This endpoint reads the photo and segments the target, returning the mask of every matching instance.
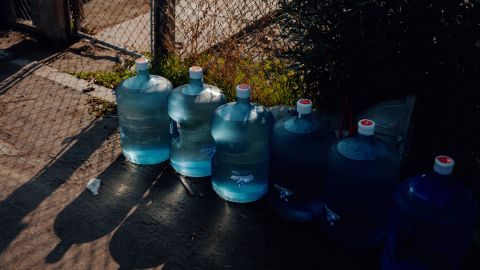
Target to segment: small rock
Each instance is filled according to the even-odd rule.
[[[91,86],[83,89],[82,88],[82,92],[85,93],[94,91],[95,89],[95,88]]]
[[[98,195],[98,191],[101,183],[101,179],[95,178],[91,178],[93,179],[90,179],[86,186],[89,191],[94,195]]]

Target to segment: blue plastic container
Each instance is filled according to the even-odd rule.
[[[329,236],[340,245],[352,248],[368,248],[379,244],[386,236],[389,212],[396,180],[398,179],[400,160],[399,155],[393,147],[379,140],[374,138],[375,123],[367,119],[358,121],[358,136],[346,138],[335,143],[331,149],[325,177],[324,201],[326,222],[325,227]]]
[[[269,136],[274,122],[273,117],[269,110],[262,106],[250,102],[250,85],[243,84],[236,87],[237,101],[226,104],[220,107],[215,111],[212,122],[212,134],[217,146],[212,163],[212,187],[219,196],[228,201],[243,203],[255,201],[261,198],[268,191],[269,151]]]
[[[298,115],[284,118],[275,124],[271,138],[271,170],[270,174],[271,186],[269,194],[269,201],[274,210],[283,217],[296,221],[304,221],[311,220],[320,214],[324,208],[321,198],[321,190],[323,183],[324,170],[327,160],[327,155],[331,146],[335,140],[335,135],[333,130],[327,122],[311,116],[312,102],[306,99],[300,99],[297,103],[297,109]]]
[[[172,136],[170,147],[171,154],[170,159],[172,167],[179,173],[185,176],[192,177],[201,177],[210,176],[211,172],[211,159],[215,152],[215,143],[211,134],[211,119],[215,110],[220,106],[225,103],[225,97],[217,87],[203,83],[203,69],[200,67],[191,67],[189,71],[190,79],[190,84],[180,86],[174,89],[168,100],[168,114],[172,120],[170,129]]]
[[[382,268],[386,270],[415,269],[461,269],[464,257],[473,234],[476,211],[476,204],[472,195],[459,180],[451,176],[454,165],[454,160],[446,156],[439,156],[435,158],[434,171],[430,173],[413,176],[400,184],[395,194],[394,206],[391,217],[390,229],[385,246],[382,264]]]
[[[173,88],[170,82],[166,79],[162,77],[149,74],[148,65],[148,60],[144,58],[140,58],[136,60],[137,75],[124,81],[117,87],[115,92],[116,96],[122,152],[127,159],[133,163],[146,165],[159,163],[168,160],[170,154],[169,145],[170,140],[169,127],[169,118],[167,114],[167,100],[169,95]]]

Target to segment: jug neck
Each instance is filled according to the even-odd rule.
[[[301,114],[299,113],[297,117],[298,119],[302,119],[309,120],[311,119],[311,115],[310,113],[308,114]]]
[[[199,79],[191,78],[190,77],[189,83],[191,87],[192,88],[200,90],[203,88],[203,78],[197,78]]]
[[[142,77],[148,77],[146,78],[150,77],[150,74],[148,69],[140,69],[138,70],[137,71],[137,76]]]
[[[248,97],[245,98],[237,97],[237,104],[241,105],[245,105],[250,106],[250,98]]]
[[[446,175],[438,173],[434,171],[433,172],[434,176],[435,175],[434,179],[433,179],[435,183],[442,184],[446,184],[451,179],[451,175]]]
[[[369,135],[359,134],[356,136],[356,140],[360,142],[368,143],[372,143],[370,142],[374,141],[374,137],[373,135]]]
[[[241,105],[242,106],[246,106],[250,107],[250,95],[251,89],[250,85],[246,84],[241,84],[236,86],[236,92],[237,104]]]
[[[358,137],[368,139],[373,138],[373,135],[367,135],[359,133],[358,132]]]

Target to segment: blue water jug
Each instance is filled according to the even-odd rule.
[[[311,115],[312,109],[312,102],[307,99],[301,99],[297,101],[297,115],[284,118],[275,124],[271,138],[271,170],[270,174],[271,186],[268,198],[271,205],[276,212],[287,219],[298,221],[304,221],[311,220],[322,212],[323,206],[321,198],[321,189],[328,152],[335,139],[334,131],[327,122]]]
[[[215,111],[212,122],[212,134],[217,146],[212,163],[212,187],[219,196],[228,201],[243,203],[251,202],[259,199],[268,191],[269,151],[269,140],[270,132],[274,122],[273,116],[269,110],[262,106],[250,102],[250,85],[243,84],[236,87],[237,101],[226,104],[220,107]]]
[[[415,269],[461,269],[463,260],[473,233],[476,211],[476,204],[472,195],[459,180],[451,176],[454,165],[454,160],[446,156],[437,156],[435,160],[433,172],[414,176],[401,183],[395,193],[389,233],[387,238],[382,261],[382,268],[386,270]]]
[[[391,146],[373,137],[376,123],[367,119],[358,121],[358,136],[346,138],[335,143],[330,150],[325,179],[324,196],[325,216],[326,220],[325,227],[329,236],[340,245],[352,248],[365,248],[372,247],[380,243],[386,235],[388,225],[388,216],[396,180],[398,179],[400,162],[399,153]]]
[[[169,118],[167,114],[167,100],[169,95],[173,88],[171,83],[166,79],[162,77],[154,75],[150,75],[148,69],[149,61],[145,58],[140,58],[136,60],[137,75],[124,81],[117,87],[115,92],[116,96],[120,135],[122,151],[124,156],[130,161],[137,164],[155,164],[168,160],[170,154],[169,145],[170,140],[169,127]]]
[[[171,119],[170,131],[172,135],[170,146],[171,155],[170,159],[172,167],[179,173],[185,176],[194,177],[201,177],[210,176],[211,172],[211,159],[215,152],[215,143],[211,133],[211,119],[215,110],[221,105],[225,103],[225,97],[217,87],[203,83],[203,68],[194,66],[189,69],[190,83],[174,89],[168,100],[168,114]]]

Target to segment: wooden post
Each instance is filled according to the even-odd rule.
[[[48,38],[57,41],[66,41],[70,37],[71,31],[71,24],[69,11],[68,0],[32,0],[32,21],[34,26],[38,27],[40,31]]]
[[[157,67],[162,58],[175,51],[175,0],[153,0],[153,38],[153,67]]]

